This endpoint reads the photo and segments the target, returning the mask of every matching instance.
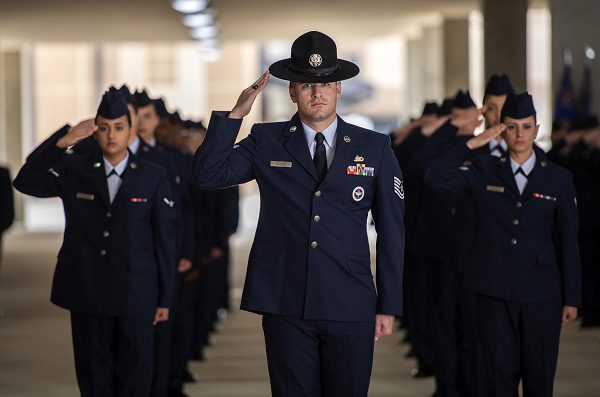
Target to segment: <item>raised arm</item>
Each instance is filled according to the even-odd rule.
[[[60,185],[61,177],[64,177],[64,155],[67,148],[92,135],[97,128],[93,119],[83,121],[72,127],[66,125],[53,134],[41,144],[29,155],[14,181],[15,188],[25,194],[42,198],[60,196]]]
[[[254,132],[234,146],[241,125],[241,121],[250,111],[258,95],[264,88],[268,81],[269,75],[266,71],[253,85],[243,90],[236,104],[230,112],[212,112],[205,140],[195,153],[190,172],[190,183],[202,189],[219,189],[244,183],[254,179],[254,172],[253,167],[258,146],[258,139]]]
[[[486,129],[481,135],[470,138],[468,141],[459,143],[446,153],[435,163],[430,167],[425,176],[425,182],[435,189],[464,193],[469,195],[479,179],[477,169],[465,161],[472,159],[472,151],[487,144],[498,136],[506,127],[502,124]]]

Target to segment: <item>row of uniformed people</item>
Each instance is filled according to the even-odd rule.
[[[167,113],[163,100],[152,100],[144,90],[133,94],[124,86],[119,89],[112,87],[103,96],[95,118],[61,128],[31,153],[14,182],[15,187],[24,193],[38,197],[61,197],[65,208],[66,224],[64,241],[59,254],[52,289],[52,302],[70,311],[78,382],[82,396],[126,395],[183,396],[183,381],[193,379],[187,370],[187,361],[200,355],[217,318],[217,310],[228,307],[228,239],[237,227],[237,190],[222,192],[223,198],[192,188],[187,182],[187,169],[192,155],[206,132],[200,122],[182,121],[178,114]]]
[[[600,207],[596,204],[600,202],[600,130],[597,118],[592,116],[581,120],[568,129],[557,125],[552,134],[553,147],[548,154],[550,159],[570,170],[573,174],[580,216],[579,242],[582,266],[582,302],[580,315],[582,327],[600,327]]]
[[[447,98],[439,109],[434,103],[426,105],[423,116],[395,133],[395,152],[404,168],[407,212],[406,218],[405,309],[403,324],[418,364],[412,374],[417,377],[436,376],[436,396],[514,395],[521,377],[529,395],[551,395],[561,314],[553,320],[542,316],[557,308],[544,303],[559,299],[566,308],[566,321],[571,319],[578,302],[579,262],[577,249],[571,245],[563,253],[560,245],[550,246],[548,240],[536,247],[536,238],[525,234],[518,229],[535,230],[535,218],[561,213],[567,217],[539,227],[555,228],[565,234],[573,232],[576,222],[573,197],[567,202],[569,183],[564,171],[545,160],[543,152],[531,141],[528,153],[537,154],[524,159],[517,154],[524,143],[522,136],[537,131],[535,112],[529,96],[516,96],[507,77],[495,75],[487,83],[483,109],[478,109],[468,93],[459,91],[454,98]],[[538,198],[530,199],[531,193],[546,198],[545,192],[529,192],[530,188],[556,190],[557,186],[546,186],[533,176],[549,172],[563,182],[559,204],[551,208]],[[494,132],[494,137],[468,151],[461,152],[463,164],[455,165],[456,158],[446,159],[449,155],[464,147],[480,123],[481,113],[485,118],[487,136]],[[498,241],[505,229],[489,227],[499,221],[486,219],[497,215],[508,216],[515,235],[506,242],[481,244],[481,235]],[[451,184],[459,173],[476,174],[469,187]],[[526,162],[521,166],[528,169],[514,176],[507,164],[515,164],[515,157]],[[546,351],[545,361],[531,362],[537,348]],[[515,128],[519,135],[512,147],[502,138],[514,135]],[[479,166],[489,167],[491,162],[495,164],[493,171],[501,175],[501,181],[490,170],[480,171]],[[515,181],[529,186],[525,191],[513,191]],[[569,275],[559,280],[557,262],[561,272],[568,266]],[[486,201],[490,194],[485,185],[496,193],[492,205]],[[498,131],[508,121],[509,129],[501,135]],[[518,214],[508,213],[511,203]],[[549,211],[542,215],[537,213],[542,208]],[[487,194],[479,194],[482,184]],[[527,119],[526,128],[521,124],[522,119]],[[540,326],[532,326],[532,319]],[[523,344],[523,353],[517,348]],[[477,164],[475,173],[470,169]],[[541,271],[536,266],[548,268]]]

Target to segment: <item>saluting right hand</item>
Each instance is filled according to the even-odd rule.
[[[266,71],[256,82],[249,87],[243,90],[239,97],[235,106],[230,112],[228,117],[235,119],[240,119],[246,116],[250,111],[255,100],[260,92],[263,90],[267,83],[269,78],[269,71]]]
[[[488,144],[491,141],[496,138],[505,130],[506,126],[503,124],[498,124],[498,125],[491,127],[487,129],[482,133],[468,140],[466,144],[471,150],[476,149],[483,146]]]
[[[74,145],[80,141],[92,135],[97,129],[94,119],[87,119],[70,128],[68,132],[61,138],[56,142],[56,146],[62,149],[66,149],[69,147]]]

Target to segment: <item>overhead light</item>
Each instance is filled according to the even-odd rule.
[[[212,49],[204,48],[200,48],[200,53],[203,59],[208,62],[214,62],[218,61],[221,57],[221,52],[219,48],[210,48]]]
[[[202,11],[207,8],[208,4],[208,0],[171,0],[172,8],[181,13],[187,14],[198,13]]]
[[[203,26],[191,29],[190,34],[194,39],[198,39],[198,40],[215,38],[218,34],[218,29],[217,27],[213,25],[208,25],[210,26]]]
[[[210,38],[208,39],[203,39],[198,41],[198,43],[201,49],[212,48],[219,48],[219,40],[216,38]]]
[[[190,28],[195,28],[214,24],[214,16],[212,10],[205,10],[205,11],[198,13],[184,15],[182,19],[184,25]]]
[[[596,54],[593,48],[589,46],[588,45],[585,49],[585,55],[588,60],[594,60],[596,56]]]

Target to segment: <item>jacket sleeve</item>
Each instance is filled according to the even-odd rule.
[[[52,135],[41,144],[28,156],[24,165],[23,165],[13,183],[16,189],[25,194],[41,198],[61,196],[61,178],[65,178],[65,150],[56,147],[56,142],[68,132],[69,126],[66,125]]]
[[[154,239],[155,255],[157,260],[159,285],[159,297],[158,306],[167,308],[171,306],[173,293],[174,275],[176,265],[174,232],[173,227],[176,215],[169,186],[167,179],[166,172],[162,172],[159,181],[153,200],[152,213],[152,229],[154,233]]]
[[[477,181],[481,179],[476,166],[472,161],[474,154],[472,150],[467,146],[465,141],[460,141],[431,166],[425,175],[425,182],[434,189],[456,192],[466,194],[470,194],[477,185]]]
[[[402,315],[403,307],[402,279],[403,275],[405,234],[403,219],[404,213],[404,190],[401,170],[392,150],[390,139],[386,137],[382,150],[381,160],[376,182],[374,202],[371,209],[377,232],[376,255],[376,282],[378,294],[376,312],[377,314]]]
[[[9,170],[6,168],[0,168],[0,203],[2,207],[0,210],[0,233],[8,229],[12,224],[14,220],[14,201],[13,192]]]
[[[581,305],[581,269],[578,240],[578,217],[576,199],[571,175],[569,172],[569,177],[557,201],[557,208],[558,238],[561,264],[560,265],[561,269],[563,294],[563,304],[576,307]]]
[[[241,119],[231,119],[223,112],[212,112],[205,140],[195,153],[190,172],[190,182],[200,189],[216,189],[228,187],[248,182],[254,178],[254,172],[253,165],[258,145],[257,136],[254,132],[234,146],[241,123]]]

